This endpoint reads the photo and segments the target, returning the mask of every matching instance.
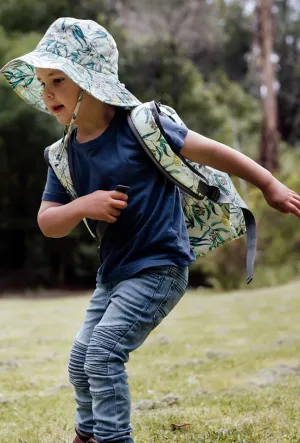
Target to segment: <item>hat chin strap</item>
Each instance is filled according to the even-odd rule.
[[[79,111],[80,106],[82,101],[83,95],[84,90],[80,90],[77,103],[74,110],[72,118],[70,124],[65,126],[64,131],[62,147],[62,150],[66,148],[68,140],[75,126],[75,121]]]

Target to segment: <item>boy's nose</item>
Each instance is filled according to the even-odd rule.
[[[48,88],[44,87],[44,89],[43,94],[44,98],[48,99],[52,99],[54,96],[53,92]]]

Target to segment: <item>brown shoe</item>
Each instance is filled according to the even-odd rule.
[[[92,439],[93,435],[85,433],[79,430],[80,429],[76,426],[75,428],[76,436],[73,442],[74,443],[90,443],[90,442]]]

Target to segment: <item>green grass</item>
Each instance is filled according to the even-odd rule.
[[[218,295],[207,292],[188,292],[172,313],[150,336],[144,345],[132,355],[128,367],[132,394],[134,435],[137,443],[195,443],[228,442],[267,443],[300,442],[300,283],[294,283],[283,287]],[[8,298],[0,300],[0,443],[53,443],[72,442],[75,404],[67,372],[68,355],[74,337],[82,321],[90,293],[79,297],[36,299]],[[172,430],[172,423],[179,424],[188,423],[188,427]]]

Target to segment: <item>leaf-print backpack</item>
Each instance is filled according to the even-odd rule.
[[[177,124],[185,125],[173,108],[152,101],[137,106],[128,112],[127,117],[129,125],[140,144],[149,157],[167,178],[181,189],[182,205],[191,246],[197,258],[214,249],[247,233],[247,259],[246,266],[248,283],[252,281],[256,250],[256,226],[254,216],[248,208],[237,192],[231,180],[227,174],[207,166],[200,165],[174,153],[161,123],[161,117],[170,118]],[[72,178],[73,175],[69,149],[61,150],[62,144],[60,140],[45,150],[45,158],[72,199],[77,197]],[[83,219],[92,236],[98,241],[97,234],[88,221]]]

